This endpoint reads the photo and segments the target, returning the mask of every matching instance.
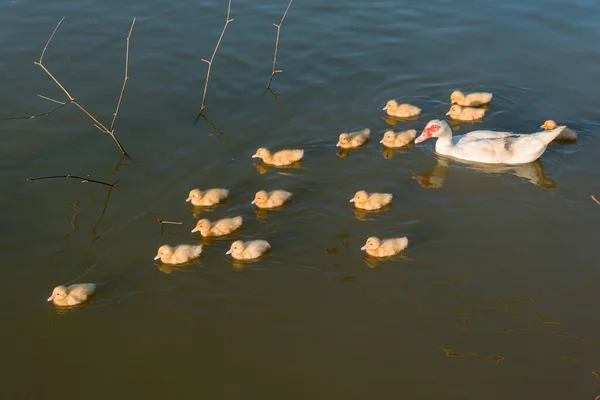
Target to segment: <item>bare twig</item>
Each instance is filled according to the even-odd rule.
[[[268,83],[267,88],[270,88],[273,79],[276,73],[282,72],[282,70],[276,69],[276,65],[278,49],[280,34],[280,30],[283,23],[293,0],[290,0],[286,9],[279,24],[272,23],[277,29],[277,33],[276,37],[274,54],[272,72]]]
[[[171,221],[166,221],[162,220],[159,218],[157,218],[158,222],[162,225],[164,224],[181,225],[183,224],[183,222]]]
[[[201,59],[202,61],[207,63],[208,67],[206,76],[204,89],[201,106],[199,114],[202,115],[203,111],[206,107],[205,105],[205,101],[208,85],[211,70],[213,61],[218,49],[227,27],[229,23],[234,20],[229,18],[230,14],[231,0],[228,0],[228,6],[226,18],[226,22],[225,23],[210,60]]]
[[[125,68],[125,72],[124,79],[122,87],[115,111],[113,117],[110,128],[111,131],[114,132],[114,127],[120,107],[126,85],[129,78],[128,75],[129,56],[130,38],[136,21],[136,17],[134,17],[128,35],[126,39],[126,51]]]
[[[117,138],[114,131],[114,123],[116,119],[125,87],[126,82],[128,78],[127,74],[129,53],[129,41],[135,22],[135,17],[132,23],[127,40],[126,66],[125,79],[118,102],[113,121],[110,129],[108,128],[79,103],[75,99],[50,71],[46,67],[43,62],[43,59],[48,47],[65,17],[63,17],[59,22],[48,40],[40,55],[39,61],[33,63],[39,66],[54,82],[65,94],[68,98],[70,100],[61,106],[72,103],[76,106],[93,121],[95,126],[101,131],[110,135],[121,151],[125,156],[127,153]],[[59,102],[56,100],[41,96],[51,101]]]
[[[27,181],[32,181],[48,179],[55,179],[60,178],[73,179],[80,180],[82,184],[83,183],[95,183],[107,186],[114,187],[116,187],[115,186],[117,182],[113,183],[113,184],[101,181],[86,178],[73,175],[57,175],[55,176],[48,176],[32,178],[27,178]]]
[[[597,200],[594,196],[595,195],[591,195],[591,197],[596,203],[600,205],[600,201]]]
[[[65,102],[67,103],[62,103],[58,106],[46,112],[38,114],[27,116],[10,117],[0,118],[0,121],[10,120],[25,119],[34,119],[38,117],[46,116],[71,103],[69,102]]]

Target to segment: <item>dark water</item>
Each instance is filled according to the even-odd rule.
[[[531,399],[593,399],[600,390],[600,342],[597,247],[600,208],[589,196],[600,193],[599,153],[600,5],[596,0],[560,1],[345,1],[295,0],[282,29],[277,77],[272,85],[279,97],[263,91],[270,74],[275,32],[286,1],[233,1],[230,24],[213,65],[204,120],[193,123],[201,101],[206,64],[224,22],[226,1],[0,1],[0,115],[30,115],[55,106],[35,94],[64,99],[64,95],[34,63],[60,17],[67,17],[46,54],[45,63],[76,99],[108,124],[122,83],[125,39],[133,15],[138,17],[131,41],[130,77],[116,132],[133,159],[119,162],[119,151],[108,136],[99,132],[76,107],[66,107],[42,119],[0,121],[1,221],[4,262],[0,274],[2,361],[1,399],[105,398],[143,398],[304,399],[308,398]],[[418,129],[446,112],[451,90],[490,90],[496,95],[484,123],[460,125],[458,132],[484,128],[530,133],[550,117],[580,133],[577,143],[553,143],[537,163],[518,168],[480,170],[435,158],[431,141],[396,152],[383,152],[378,140],[387,128]],[[198,238],[189,232],[200,215],[211,219],[243,214],[245,223],[237,239],[268,239],[274,248],[267,258],[240,268],[223,255],[231,241],[207,241],[201,261],[185,268],[166,268],[151,261],[160,244],[192,243]],[[96,299],[85,307],[60,312],[45,301],[55,285],[73,281],[99,283]],[[259,146],[306,149],[303,169],[257,169],[250,157]],[[370,236],[409,236],[411,246],[401,258],[376,264],[358,250]],[[347,200],[359,189],[394,193],[392,209],[376,214],[355,214]],[[196,213],[183,201],[191,188],[230,187],[231,199],[214,210]],[[256,190],[289,189],[296,199],[281,211],[258,213],[249,204]],[[335,143],[340,132],[370,127],[375,137],[367,147],[338,157]],[[424,109],[422,117],[408,122],[388,121],[380,110],[391,97],[413,103]],[[116,189],[64,180],[25,182],[27,177],[72,173],[120,183]],[[157,218],[184,223],[160,228]]]

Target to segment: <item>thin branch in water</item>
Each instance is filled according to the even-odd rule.
[[[276,69],[277,56],[279,43],[280,34],[280,30],[293,0],[290,0],[286,9],[279,24],[272,24],[277,28],[277,32],[275,44],[274,56],[273,61],[272,72],[268,83],[267,88],[270,88],[273,79],[276,73],[280,73],[283,71]]]
[[[68,103],[64,102],[45,96],[40,94],[37,94],[37,96],[43,99],[56,103],[64,105]]]
[[[128,74],[129,58],[130,38],[136,21],[136,17],[134,17],[128,35],[126,39],[126,49],[125,68],[125,72],[124,79],[122,87],[115,111],[113,115],[113,119],[111,123],[110,130],[114,133],[114,127],[120,108],[121,103],[126,85],[129,78]]]
[[[162,220],[159,218],[157,218],[157,220],[161,225],[164,224],[181,225],[183,224],[183,222],[173,221],[168,221]]]
[[[128,66],[129,40],[135,21],[135,17],[132,23],[127,40],[126,68],[125,79],[121,92],[111,128],[108,128],[79,103],[75,99],[69,92],[46,67],[43,62],[44,56],[52,40],[65,18],[64,16],[59,22],[50,36],[40,55],[39,61],[33,63],[39,66],[54,82],[65,94],[68,98],[70,100],[61,106],[72,103],[76,106],[93,121],[95,126],[101,131],[110,135],[121,151],[124,155],[128,155],[124,148],[116,136],[114,130],[114,122],[116,119],[125,87],[125,84],[128,78],[127,74]],[[46,98],[51,101],[59,102],[57,100]]]
[[[229,18],[231,5],[231,0],[228,0],[228,5],[226,19],[225,23],[210,60],[201,59],[202,61],[207,63],[208,67],[205,82],[204,89],[201,106],[199,114],[202,115],[203,111],[206,107],[205,105],[205,101],[208,85],[211,70],[213,61],[218,49],[227,27],[229,23],[234,20]]]
[[[594,195],[591,195],[591,197],[596,203],[600,205],[600,201],[597,200]]]
[[[69,102],[65,102],[67,103],[62,103],[58,106],[46,112],[33,115],[26,116],[10,117],[0,118],[0,121],[10,120],[25,119],[34,119],[38,117],[46,116],[52,113],[69,104],[71,103]]]
[[[73,175],[58,175],[54,176],[48,176],[32,178],[27,178],[27,181],[33,181],[49,179],[59,179],[57,178],[73,179],[80,180],[81,183],[95,183],[107,186],[114,187],[115,187],[117,182],[113,183],[113,184],[101,181],[86,178]]]

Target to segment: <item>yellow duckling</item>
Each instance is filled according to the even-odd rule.
[[[250,203],[253,204],[260,208],[273,208],[281,206],[292,198],[292,193],[288,192],[284,190],[276,190],[269,192],[262,190],[255,194],[255,199]]]
[[[336,146],[346,149],[359,147],[366,143],[369,138],[370,134],[370,130],[371,129],[367,128],[360,131],[345,133],[340,134],[338,142]]]
[[[304,154],[304,150],[282,150],[275,153],[271,154],[269,150],[265,148],[259,148],[256,152],[251,158],[260,158],[264,163],[276,166],[283,166],[292,164],[301,160]]]
[[[381,240],[376,237],[369,237],[366,242],[366,244],[360,249],[365,251],[370,255],[376,257],[389,257],[397,254],[405,250],[408,245],[408,241],[407,237],[396,238],[386,239]]]
[[[445,115],[449,115],[452,119],[464,121],[471,121],[480,119],[484,117],[486,111],[485,109],[469,107],[464,107],[457,104],[453,104]]]
[[[406,118],[416,116],[420,114],[422,110],[414,105],[403,103],[405,104],[400,104],[395,100],[389,100],[386,105],[383,109],[389,115],[397,117]]]
[[[410,143],[415,139],[417,132],[415,129],[408,130],[396,133],[391,130],[385,132],[382,140],[380,141],[384,146],[392,148],[397,148],[405,146]]]
[[[387,193],[372,193],[370,194],[365,191],[358,191],[350,201],[354,204],[356,208],[368,210],[376,210],[384,207],[390,203],[394,195]]]
[[[462,106],[480,106],[491,102],[493,96],[492,93],[482,92],[471,93],[465,96],[461,91],[456,90],[450,95],[451,103],[456,103]]]
[[[58,306],[72,306],[80,304],[87,300],[96,290],[96,285],[93,283],[89,283],[85,284],[74,284],[67,287],[63,286],[63,285],[55,287],[51,295],[46,301],[53,301],[54,304]]]
[[[163,263],[170,264],[181,264],[186,263],[194,259],[199,257],[202,252],[202,245],[189,245],[183,244],[173,247],[168,245],[164,245],[159,248],[157,254],[154,258],[154,260],[160,259]]]
[[[195,228],[190,232],[200,232],[201,235],[205,237],[216,236],[222,236],[227,235],[233,232],[239,228],[242,224],[242,216],[238,216],[233,218],[226,218],[222,219],[212,222],[207,219],[202,219],[198,221]]]
[[[561,140],[577,140],[577,133],[571,130],[567,127],[562,130],[562,131],[556,139]],[[557,123],[553,120],[546,120],[542,126],[541,124],[541,128],[543,128],[546,130],[552,130],[557,128]]]
[[[247,260],[259,258],[269,250],[271,246],[267,241],[263,240],[255,240],[244,242],[240,240],[233,242],[230,248],[225,254],[230,255],[235,259],[242,260]]]
[[[229,194],[229,190],[225,189],[210,189],[203,192],[198,189],[194,189],[190,191],[190,192],[186,202],[190,202],[195,206],[210,206],[215,205],[227,198]]]

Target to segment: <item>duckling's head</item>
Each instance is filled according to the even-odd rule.
[[[252,157],[253,158],[258,158],[262,159],[266,158],[270,156],[270,153],[268,149],[264,148],[259,148],[256,152]]]
[[[553,120],[546,120],[542,126],[541,124],[541,128],[545,128],[543,129],[548,130],[556,129],[557,125],[555,121]]]
[[[392,142],[394,141],[396,137],[394,132],[391,130],[389,130],[385,132],[383,138],[379,143]]]
[[[350,201],[351,202],[359,203],[362,202],[366,201],[368,197],[368,195],[366,191],[357,191],[354,196]]]
[[[197,222],[196,227],[190,232],[201,232],[201,233],[210,229],[210,221],[207,219],[202,219]]]
[[[202,192],[198,189],[194,189],[190,191],[187,200],[186,198],[186,202],[191,202],[189,201],[195,200],[197,201],[201,199],[203,195],[202,196]]]
[[[250,203],[253,204],[261,203],[267,200],[268,195],[266,191],[262,190],[255,194],[255,199]]]
[[[242,253],[245,249],[245,247],[243,241],[239,240],[234,242],[233,242],[230,248],[226,253],[228,255],[233,253],[235,254]]]
[[[161,259],[164,257],[168,257],[172,255],[173,253],[173,249],[171,246],[167,245],[162,245],[158,250],[157,254],[154,259],[155,260]]]
[[[452,103],[460,102],[460,101],[464,100],[464,94],[460,91],[457,90],[453,92],[452,93],[450,97]]]
[[[462,108],[460,105],[454,104],[450,107],[450,108],[446,115],[455,116],[460,115]]]
[[[387,110],[392,112],[397,109],[398,105],[397,101],[395,100],[389,100],[386,104],[386,106],[382,109],[385,111]]]
[[[364,246],[360,249],[362,250],[373,249],[377,249],[380,245],[380,239],[376,237],[369,237],[366,242]]]
[[[55,287],[53,291],[51,296],[46,300],[48,301],[52,301],[56,299],[61,300],[67,297],[68,293],[67,292],[67,288],[64,286],[60,285],[60,286]]]
[[[345,145],[349,142],[350,138],[349,134],[347,133],[343,133],[341,134],[340,134],[338,142],[336,146],[337,147],[341,147]]]

